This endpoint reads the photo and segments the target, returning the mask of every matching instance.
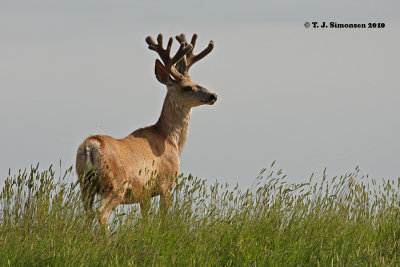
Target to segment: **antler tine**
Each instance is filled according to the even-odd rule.
[[[176,35],[175,37],[178,42],[181,43],[187,43],[186,37],[184,33],[179,34],[181,35]]]
[[[167,51],[169,55],[170,53],[173,41],[173,39],[174,38],[170,37],[168,42],[166,51]]]
[[[191,43],[193,46],[194,47],[196,43],[198,35],[196,34],[197,33],[193,34],[191,41]]]
[[[156,46],[156,44],[154,40],[151,36],[147,36],[145,40],[148,45],[151,46]]]
[[[158,46],[162,49],[163,49],[163,35],[160,33],[157,37]]]
[[[193,52],[194,48],[195,47],[198,35],[197,34],[193,34],[191,41],[191,45],[193,46],[193,49],[187,53],[185,57],[179,62],[179,66],[181,71],[184,75],[188,75],[188,72],[191,66],[195,63],[203,58],[207,55],[213,50],[214,46],[214,42],[211,40],[208,46],[202,51],[198,54],[196,56]],[[176,38],[181,44],[183,43],[187,44],[186,36],[182,32],[182,34],[176,36]]]
[[[188,67],[189,69],[192,65],[206,56],[213,50],[214,46],[214,42],[211,40],[206,48],[198,54],[192,56],[190,62],[188,62]]]
[[[186,75],[188,75],[187,68],[187,63],[186,58],[190,55],[188,54],[193,54],[193,49],[187,53],[185,57],[181,57],[183,58],[176,64],[177,69],[183,74]],[[187,42],[186,37],[184,33],[179,34],[181,35],[176,35],[175,37],[178,42],[182,44],[183,43],[187,44]],[[194,45],[192,43],[192,45],[194,49]]]

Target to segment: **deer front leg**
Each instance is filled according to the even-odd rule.
[[[171,204],[172,193],[170,189],[169,189],[160,194],[160,210],[163,215],[168,215]]]
[[[147,199],[140,202],[140,208],[141,214],[143,219],[147,219],[148,215],[149,215],[150,205],[150,199]]]

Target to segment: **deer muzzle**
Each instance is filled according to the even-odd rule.
[[[208,98],[208,104],[213,105],[217,100],[217,96],[218,98],[217,94],[213,93],[211,93]]]

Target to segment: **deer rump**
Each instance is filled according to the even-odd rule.
[[[92,136],[88,138],[80,145],[78,149],[76,165],[80,184],[85,187],[88,194],[98,194],[105,198],[110,191],[120,191],[123,196],[121,204],[129,204],[138,203],[145,198],[157,196],[175,183],[176,177],[179,171],[179,161],[175,158],[176,151],[167,151],[173,150],[171,146],[159,146],[160,142],[154,142],[158,139],[153,133],[152,138],[146,138],[140,137],[145,133],[151,132],[151,126],[146,129],[140,129],[129,135],[132,138],[116,139],[109,136],[101,135]]]

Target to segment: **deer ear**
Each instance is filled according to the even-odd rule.
[[[157,79],[160,83],[167,84],[169,80],[169,73],[165,67],[160,61],[161,60],[156,59],[155,66],[155,74]]]

